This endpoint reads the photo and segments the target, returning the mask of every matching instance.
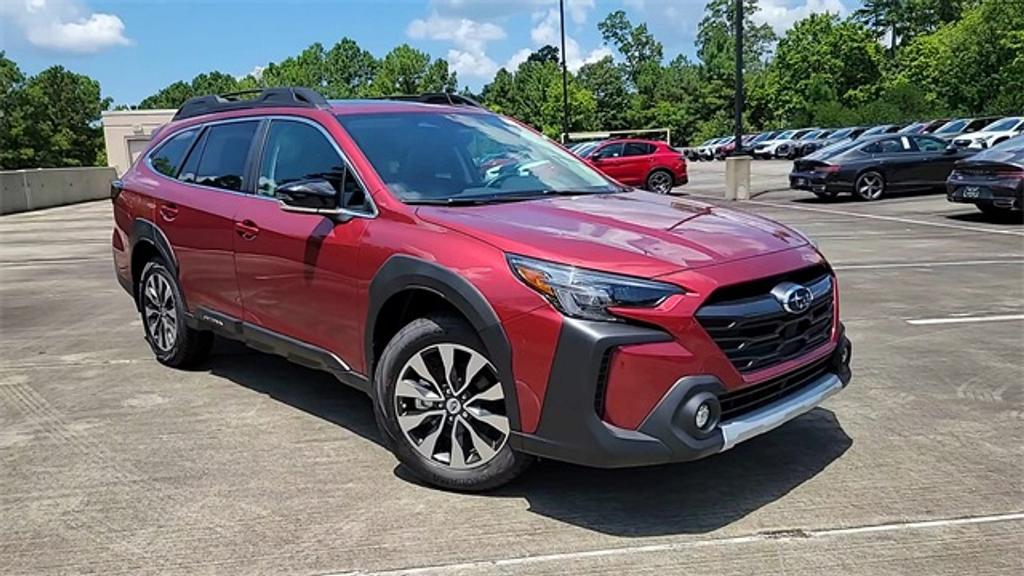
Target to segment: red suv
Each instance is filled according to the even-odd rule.
[[[544,136],[457,96],[430,95],[411,100],[331,101],[305,89],[268,89],[250,101],[211,96],[189,100],[112,190],[115,224],[112,241],[117,277],[136,302],[148,342],[159,361],[173,367],[195,366],[209,351],[215,333],[320,369],[370,395],[384,443],[419,478],[449,489],[482,490],[513,479],[537,456],[602,467],[632,466],[690,460],[719,453],[810,410],[849,382],[850,345],[839,322],[836,278],[823,256],[799,233],[767,220],[713,206],[624,189]]]
[[[674,187],[686,184],[688,180],[686,160],[684,155],[664,142],[632,139],[620,139],[618,140],[597,142],[582,144],[575,148],[575,153],[606,175],[624,184],[640,187],[661,194],[668,194]]]

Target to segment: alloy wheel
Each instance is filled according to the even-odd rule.
[[[668,194],[672,188],[672,178],[667,172],[658,171],[650,175],[648,179],[648,187],[654,192],[661,194]]]
[[[445,343],[427,346],[413,355],[400,370],[394,399],[398,424],[406,439],[421,456],[434,463],[460,470],[476,468],[492,460],[504,446],[509,436],[510,428],[505,409],[505,396],[494,366],[480,353],[465,346]]]
[[[881,197],[884,191],[884,181],[881,175],[873,172],[864,174],[858,179],[857,188],[858,194],[863,198],[869,200],[875,200]]]
[[[143,292],[143,305],[144,317],[150,337],[155,347],[162,352],[168,352],[172,350],[177,340],[178,328],[178,320],[173,291],[167,279],[160,274],[151,274],[146,280]]]

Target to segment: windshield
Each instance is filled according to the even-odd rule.
[[[968,159],[968,161],[1002,162],[1024,164],[1024,135],[1020,135],[1004,141],[999,144],[981,152]]]
[[[914,123],[898,131],[899,133],[908,134],[916,134],[922,131],[927,126],[923,123]]]
[[[405,203],[455,203],[472,200],[493,201],[523,199],[549,193],[584,193],[617,192],[622,190],[574,156],[546,138],[503,117],[490,114],[433,111],[419,112],[339,115],[337,119],[354,140],[391,192]]]
[[[949,133],[954,132],[959,132],[963,130],[967,123],[967,120],[955,120],[946,123],[935,132],[937,134]]]
[[[995,121],[981,129],[982,132],[993,132],[1012,131],[1016,129],[1018,124],[1020,124],[1021,120],[1020,118],[1006,118],[1001,120]]]
[[[585,157],[590,154],[593,150],[597,148],[599,144],[598,142],[590,142],[578,144],[571,148],[574,153],[581,157]]]
[[[792,138],[795,133],[795,131],[790,130],[792,131],[786,131],[778,135],[775,139],[780,140],[784,140]]]
[[[883,133],[890,127],[886,125],[877,126],[870,129],[863,133],[862,136],[868,136]]]
[[[829,139],[839,140],[847,138],[851,135],[854,129],[852,128],[847,128],[838,130],[831,135]]]

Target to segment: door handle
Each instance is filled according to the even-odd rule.
[[[236,233],[245,240],[252,240],[259,234],[260,230],[258,226],[249,219],[235,223]]]
[[[179,210],[177,205],[173,203],[166,203],[160,205],[159,212],[162,218],[167,221],[172,221],[178,216]]]

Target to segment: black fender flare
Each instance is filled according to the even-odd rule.
[[[489,358],[497,370],[507,402],[506,407],[512,430],[520,430],[519,408],[512,365],[511,347],[498,316],[485,298],[471,283],[455,272],[432,262],[405,255],[396,255],[389,258],[376,273],[370,284],[365,334],[364,349],[368,378],[372,381],[375,369],[373,355],[376,323],[384,305],[392,296],[409,289],[427,290],[440,296],[455,307],[469,322],[478,334]]]
[[[157,225],[149,220],[142,218],[136,218],[133,224],[130,240],[133,255],[136,247],[139,243],[144,242],[151,244],[161,256],[170,268],[173,274],[178,277],[178,263],[172,247],[164,234]]]

